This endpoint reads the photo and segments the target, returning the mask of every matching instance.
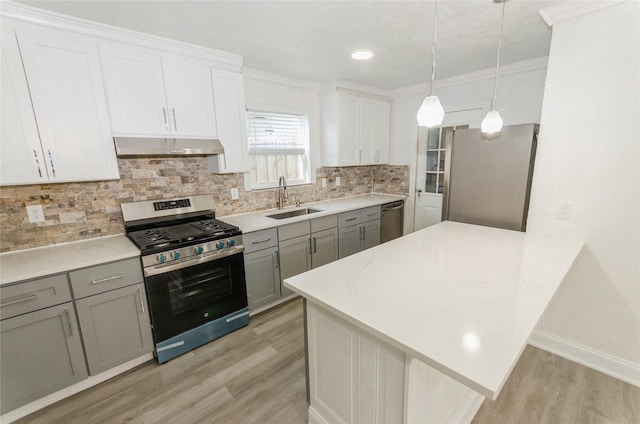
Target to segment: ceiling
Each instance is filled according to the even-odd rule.
[[[431,70],[431,47],[434,1],[121,1],[86,1],[28,0],[21,3],[61,13],[242,55],[246,67],[307,80],[321,82],[336,79],[392,90],[429,81]],[[502,4],[490,0],[440,0],[438,4],[438,32],[436,80],[495,67]],[[501,63],[506,64],[548,55],[551,32],[537,12],[542,9],[565,1],[539,1],[511,0],[506,3],[504,34]],[[349,56],[351,50],[368,47],[376,52],[374,58],[363,62],[354,61]]]

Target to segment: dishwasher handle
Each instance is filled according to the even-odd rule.
[[[383,212],[400,209],[404,207],[404,202],[405,201],[402,200],[382,205],[382,210]]]

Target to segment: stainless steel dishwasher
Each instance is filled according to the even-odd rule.
[[[383,204],[381,208],[381,223],[380,244],[402,236],[403,234],[404,200],[399,200],[397,201]]]

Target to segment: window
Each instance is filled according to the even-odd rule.
[[[469,125],[454,126],[438,128],[432,128],[428,130],[426,157],[426,178],[424,191],[427,193],[437,193],[442,194],[444,188],[445,166],[446,149],[451,140],[454,129],[467,129]]]
[[[249,110],[247,114],[248,138],[252,188],[264,188],[277,187],[280,176],[285,176],[289,185],[310,183],[309,170],[309,142],[308,117],[303,115],[284,114]]]

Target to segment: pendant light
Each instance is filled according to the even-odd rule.
[[[434,127],[442,124],[442,122],[444,115],[444,110],[440,103],[438,97],[434,95],[435,71],[436,64],[437,18],[437,1],[434,1],[434,24],[432,48],[432,63],[431,86],[431,94],[425,98],[417,113],[418,126]]]
[[[504,21],[505,5],[507,0],[494,0],[495,3],[502,3],[502,12],[500,33],[497,54],[496,71],[495,75],[493,99],[492,98],[491,109],[487,114],[481,123],[481,132],[488,135],[494,135],[500,132],[503,126],[503,121],[499,113],[496,109],[496,103],[498,79],[498,74],[500,59]]]

